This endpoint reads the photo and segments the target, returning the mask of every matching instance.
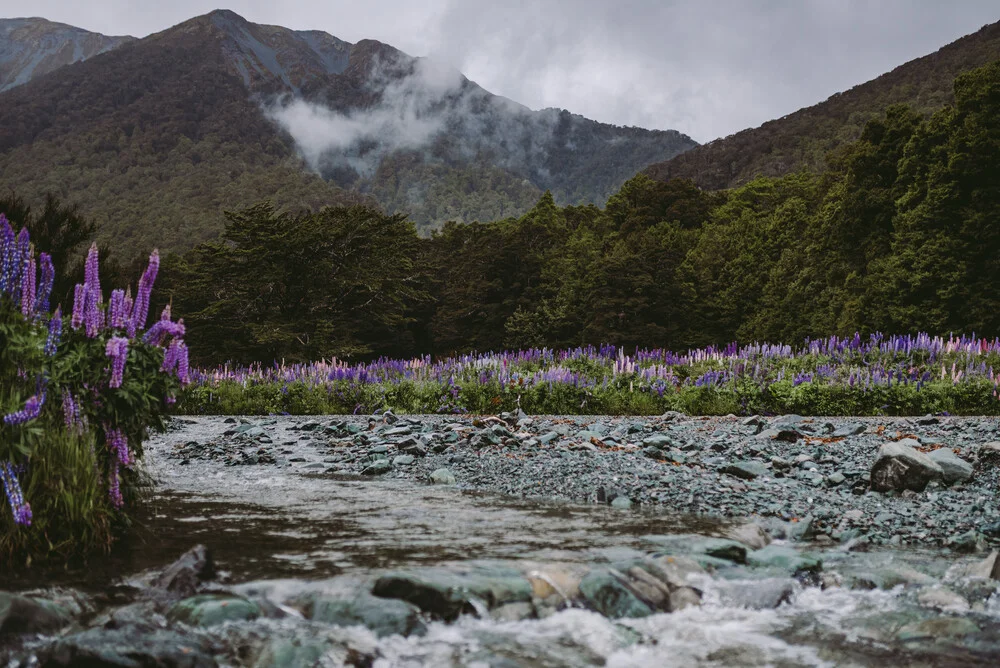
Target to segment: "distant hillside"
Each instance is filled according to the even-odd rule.
[[[994,23],[956,41],[929,55],[909,62],[873,80],[833,96],[821,103],[730,136],[710,142],[667,161],[651,164],[644,172],[655,179],[690,178],[703,188],[722,189],[743,184],[758,176],[779,176],[805,167],[822,171],[828,152],[859,137],[864,124],[891,104],[905,103],[922,112],[930,112],[952,102],[952,82],[957,75],[1000,58],[1000,23]]]
[[[0,92],[22,84],[67,65],[82,61],[115,48],[134,39],[128,36],[113,37],[91,32],[71,26],[36,17],[24,18],[0,19]]]
[[[352,45],[325,33],[251,24],[230,11],[216,11],[53,72],[0,94],[0,183],[33,200],[52,190],[97,219],[102,237],[125,255],[154,246],[180,250],[214,236],[222,227],[221,210],[240,208],[269,197],[282,207],[314,207],[343,202],[374,201],[391,212],[404,211],[421,227],[433,227],[447,220],[489,220],[524,213],[549,188],[560,203],[601,202],[644,165],[673,156],[697,144],[677,132],[615,127],[558,110],[533,111],[486,91],[457,72],[368,39]]]

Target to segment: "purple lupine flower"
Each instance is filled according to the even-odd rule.
[[[8,294],[16,287],[13,280],[14,266],[14,254],[16,251],[16,235],[5,215],[0,214],[0,294]]]
[[[84,283],[85,303],[83,315],[86,333],[89,338],[95,338],[104,325],[104,314],[101,307],[103,302],[99,276],[99,255],[96,242],[90,247],[85,265],[85,279]]]
[[[50,357],[56,353],[58,347],[61,334],[62,324],[61,309],[57,308],[48,325],[48,334],[44,350],[45,354]]]
[[[127,315],[125,311],[125,290],[117,289],[112,292],[109,304],[110,321],[109,324],[111,328],[118,329],[122,329],[125,327]]]
[[[159,258],[158,251],[154,250],[150,256],[149,263],[139,282],[131,318],[129,322],[127,331],[130,338],[134,337],[137,332],[145,328],[148,313],[151,290],[159,269]]]
[[[183,336],[185,332],[185,328],[183,321],[173,322],[166,320],[159,320],[147,331],[142,340],[151,345],[161,345],[167,336],[178,338]]]
[[[116,428],[110,429],[105,425],[108,449],[116,456],[118,462],[123,466],[127,467],[131,465],[132,461],[127,438],[121,430]]]
[[[79,404],[74,399],[72,394],[67,391],[63,396],[63,410],[65,423],[69,431],[76,434],[81,435],[86,431],[86,419],[81,413]]]
[[[43,252],[39,254],[39,262],[41,277],[37,292],[34,306],[35,312],[40,314],[49,312],[49,302],[55,276],[55,269],[49,254]]]
[[[164,360],[161,366],[161,371],[166,372],[176,371],[176,374],[182,385],[186,385],[189,381],[189,371],[188,350],[186,344],[182,341],[175,338],[170,342],[164,354]]]
[[[21,281],[21,311],[23,316],[27,318],[33,315],[33,311],[35,304],[37,267],[33,255],[29,251],[29,255],[25,258]]]
[[[120,463],[116,459],[112,464],[109,474],[109,496],[113,506],[119,510],[124,504],[120,489],[119,470]]]
[[[45,393],[43,391],[38,394],[32,396],[27,400],[23,409],[4,416],[4,422],[9,425],[19,425],[25,423],[38,417],[45,400]]]
[[[20,307],[23,290],[22,277],[27,267],[27,261],[31,254],[30,236],[26,228],[22,228],[16,239],[15,255],[10,259],[14,262],[14,271],[13,282],[11,286],[11,295],[14,299],[16,305]]]
[[[112,359],[112,374],[109,386],[112,388],[117,388],[121,386],[126,361],[128,353],[129,339],[122,337],[113,337],[106,343],[106,356]]]
[[[87,295],[85,284],[76,284],[74,291],[74,302],[71,320],[71,326],[73,330],[77,330],[82,326],[84,318],[84,313]]]
[[[13,514],[15,523],[22,526],[31,526],[32,512],[30,506],[25,500],[12,464],[5,461],[0,467],[0,479]]]

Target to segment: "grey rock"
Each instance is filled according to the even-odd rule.
[[[409,466],[415,464],[416,458],[412,455],[407,454],[405,455],[400,455],[393,458],[392,463],[393,466]]]
[[[645,447],[651,447],[661,449],[670,447],[673,445],[673,441],[669,436],[662,434],[657,434],[644,438],[640,443]]]
[[[213,577],[215,570],[210,551],[203,545],[196,545],[163,571],[152,583],[153,587],[165,590],[184,598],[193,596],[196,592],[200,583]]]
[[[426,627],[420,617],[420,610],[413,604],[397,599],[379,598],[367,592],[362,592],[353,597],[338,597],[319,595],[311,598],[306,604],[303,611],[308,619],[338,626],[364,625],[380,637],[395,635],[407,636],[414,635],[421,636],[426,633]]]
[[[719,592],[721,601],[724,605],[758,610],[775,609],[783,603],[790,603],[795,593],[797,582],[789,578],[766,578],[761,580],[749,581],[723,581],[719,583]]]
[[[870,473],[872,489],[879,492],[894,490],[901,490],[923,491],[929,481],[942,479],[943,475],[941,467],[928,456],[914,449],[913,445],[920,444],[911,438],[899,441],[886,443],[881,448]]]
[[[91,666],[107,668],[214,668],[218,665],[213,656],[208,641],[173,630],[160,629],[146,632],[138,632],[130,626],[118,629],[93,629],[62,638],[44,650],[39,652],[43,665],[53,668]]]
[[[822,562],[817,558],[807,553],[801,553],[793,548],[786,546],[773,544],[761,549],[747,553],[747,563],[754,567],[780,570],[798,576],[809,573],[818,574],[822,569]]]
[[[71,622],[71,618],[66,612],[47,602],[7,592],[0,591],[0,636],[26,633],[30,634],[52,632],[66,626]]]
[[[654,609],[641,600],[637,594],[628,584],[624,575],[608,568],[598,568],[590,571],[580,582],[580,591],[587,607],[611,619],[626,618],[637,618],[649,616],[654,613]]]
[[[768,476],[769,471],[762,463],[755,461],[748,460],[734,462],[725,466],[720,469],[721,472],[746,480],[752,480],[758,477]]]
[[[409,602],[425,612],[439,618],[450,621],[465,613],[477,613],[477,603],[489,609],[511,602],[531,602],[532,584],[519,572],[503,568],[491,568],[476,568],[464,571],[453,571],[441,569],[417,569],[386,574],[377,580],[372,590],[373,595],[383,598],[398,599]]]
[[[610,505],[614,508],[619,509],[629,509],[633,507],[633,503],[629,497],[624,495],[620,495],[615,497],[612,501]]]
[[[771,541],[770,537],[765,530],[755,523],[750,522],[733,527],[731,527],[724,532],[724,536],[729,539],[740,543],[754,550],[762,549],[768,545]]]
[[[434,484],[451,485],[456,484],[457,480],[456,476],[448,468],[440,468],[430,473],[429,480]]]
[[[935,619],[924,620],[903,626],[896,635],[897,639],[905,643],[919,641],[936,641],[944,639],[956,639],[978,633],[980,629],[978,625],[970,619],[958,617],[940,617]]]
[[[261,616],[261,608],[255,603],[242,597],[224,594],[204,594],[185,599],[175,604],[167,614],[167,619],[172,622],[180,622],[192,626],[210,627],[228,621],[237,621],[252,620]]]
[[[392,463],[387,459],[377,459],[366,467],[360,471],[362,475],[382,475],[388,472],[392,469]]]
[[[929,453],[929,458],[938,464],[943,473],[943,481],[948,484],[967,481],[971,479],[973,475],[973,469],[972,465],[956,455],[950,448],[940,448]]]

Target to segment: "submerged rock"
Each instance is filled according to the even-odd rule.
[[[484,609],[491,609],[503,604],[515,602],[530,602],[532,598],[532,585],[521,573],[503,567],[489,568],[482,567],[463,571],[440,569],[421,569],[387,574],[377,580],[372,590],[373,595],[383,598],[403,600],[436,617],[451,621],[463,614],[482,614]]]
[[[43,665],[52,668],[66,667],[137,668],[213,668],[218,665],[212,654],[212,649],[207,641],[173,630],[156,630],[148,633],[127,627],[119,629],[93,629],[60,639],[39,653]]]
[[[649,616],[654,613],[654,608],[642,601],[637,593],[628,585],[625,576],[611,569],[601,568],[592,570],[581,580],[580,589],[582,597],[589,608],[609,618],[636,618]]]
[[[192,626],[208,627],[228,621],[235,621],[252,620],[261,616],[261,608],[255,603],[242,597],[225,594],[203,594],[183,600],[173,606],[167,615],[167,619],[172,622],[180,622]]]
[[[348,626],[363,625],[380,637],[395,635],[407,636],[412,635],[420,636],[426,634],[426,628],[420,617],[420,609],[404,600],[380,598],[366,592],[362,592],[353,597],[341,597],[318,595],[309,600],[303,610],[307,618],[320,622],[340,626]]]

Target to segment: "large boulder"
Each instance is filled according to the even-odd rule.
[[[128,627],[119,629],[93,629],[62,638],[39,653],[43,665],[50,668],[91,666],[105,668],[212,668],[218,665],[212,655],[212,650],[207,641],[172,630],[158,630],[145,633]]]
[[[520,572],[501,567],[484,567],[456,570],[426,568],[389,573],[379,578],[371,591],[376,597],[405,600],[432,616],[451,622],[462,614],[479,614],[507,603],[532,602],[532,585]]]
[[[427,629],[420,617],[420,610],[414,605],[403,600],[379,598],[365,591],[353,596],[344,597],[320,594],[312,597],[306,602],[303,611],[308,619],[337,626],[352,626],[363,625],[380,637],[395,635],[407,636],[412,635],[424,635]]]
[[[935,462],[942,469],[943,475],[943,481],[948,484],[952,484],[967,481],[971,479],[973,475],[973,466],[958,456],[949,448],[940,448],[928,454],[929,458]]]
[[[43,633],[55,631],[69,624],[72,619],[56,606],[28,597],[6,592],[0,591],[0,636],[25,633]]]
[[[237,621],[252,620],[261,616],[261,608],[255,603],[242,597],[225,594],[202,594],[181,601],[174,605],[167,615],[168,620],[172,622],[180,622],[192,626],[210,627],[228,621]]]
[[[944,473],[940,465],[927,455],[920,452],[912,446],[920,444],[912,438],[899,441],[886,443],[881,447],[876,461],[871,470],[870,476],[872,489],[879,492],[910,490],[919,492],[923,490],[930,481],[944,479]]]

